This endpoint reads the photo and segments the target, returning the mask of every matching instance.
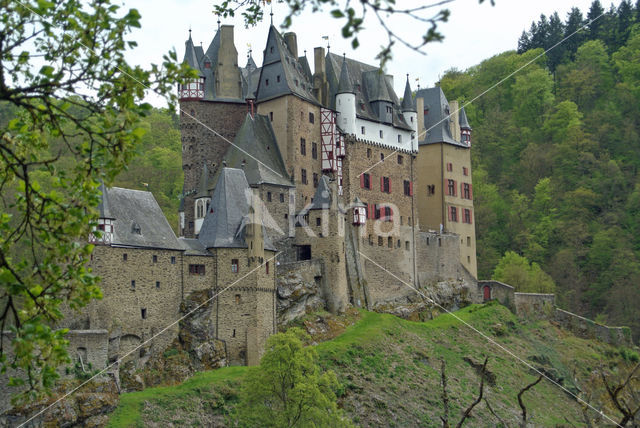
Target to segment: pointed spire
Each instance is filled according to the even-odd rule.
[[[403,99],[401,107],[403,112],[416,112],[415,104],[413,100],[412,93],[409,81],[409,74],[407,74],[407,78],[406,83]]]
[[[209,173],[208,168],[206,162],[203,162],[203,165],[200,178],[198,184],[196,196],[195,195],[196,199],[201,198],[208,197],[208,189]]]
[[[329,179],[326,175],[322,175],[319,181],[313,200],[311,204],[308,208],[308,210],[318,210],[329,209],[331,205],[332,198],[331,191],[329,183]]]
[[[469,124],[468,121],[464,107],[461,107],[459,113],[459,124],[461,129],[466,130],[470,130],[472,129]]]
[[[189,66],[198,70],[200,70],[199,63],[191,35],[191,29],[189,29],[189,37],[185,44],[185,53],[183,63],[187,63]]]
[[[101,200],[98,206],[99,218],[106,219],[114,219],[110,211],[110,206],[109,202],[107,189],[105,185],[103,180],[101,178],[100,183],[99,190],[101,193]]]
[[[273,6],[271,3],[270,18],[270,25],[273,26]]]
[[[218,16],[217,23],[217,28],[219,32],[221,25],[221,23],[220,16],[218,13],[217,18]]]
[[[338,89],[337,94],[346,93],[355,93],[353,90],[353,85],[349,75],[348,68],[346,61],[346,57],[343,53],[343,61],[342,63]]]

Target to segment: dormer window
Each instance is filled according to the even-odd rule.
[[[269,84],[269,79],[265,79],[265,86],[268,86]]]
[[[139,225],[135,222],[132,223],[131,232],[134,234],[141,235],[141,229]]]
[[[209,61],[205,61],[204,66],[206,69],[210,69],[211,67],[211,62]]]
[[[277,75],[276,80],[279,84],[280,81],[280,75]]]
[[[274,49],[272,45],[270,48],[270,53],[273,53]]]

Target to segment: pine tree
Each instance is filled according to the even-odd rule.
[[[620,4],[617,11],[618,19],[615,50],[625,45],[628,39],[630,31],[630,28],[633,22],[634,14],[633,7],[630,0],[623,0]]]
[[[584,24],[584,19],[581,10],[574,6],[568,14],[564,30],[564,37],[568,37],[564,43],[565,51],[569,58],[571,60],[575,59],[575,54],[579,46],[582,44],[586,37],[586,29],[581,30]]]
[[[594,0],[591,6],[587,15],[587,21],[593,21],[588,24],[589,31],[589,40],[597,39],[601,37],[602,26],[604,10],[599,0]]]
[[[552,49],[547,53],[548,65],[551,72],[554,72],[557,66],[562,60],[565,55],[566,49],[564,43],[557,44],[562,41],[564,34],[564,25],[559,17],[557,11],[549,18],[549,29],[546,40],[545,50]]]
[[[525,52],[530,49],[531,49],[531,43],[529,34],[525,31],[523,31],[521,36],[518,41],[518,46],[517,51],[520,55],[521,54]]]

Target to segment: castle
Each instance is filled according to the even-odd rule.
[[[96,245],[91,261],[92,270],[102,278],[103,299],[91,303],[82,316],[74,315],[65,326],[77,332],[87,332],[86,345],[71,344],[86,359],[115,361],[134,349],[133,359],[164,351],[178,335],[179,324],[166,325],[184,315],[183,301],[195,292],[205,292],[211,302],[210,325],[212,336],[224,343],[229,364],[258,364],[267,337],[276,332],[283,293],[283,281],[307,281],[330,312],[339,313],[351,305],[373,309],[409,302],[417,296],[412,287],[426,289],[442,282],[461,289],[475,288],[477,271],[470,154],[472,133],[463,108],[447,100],[440,87],[417,90],[414,98],[408,76],[402,100],[394,92],[393,77],[370,65],[315,47],[312,67],[306,55],[299,56],[296,35],[270,28],[260,68],[249,54],[245,68],[238,65],[233,26],[221,26],[206,51],[188,38],[184,59],[200,76],[178,86],[184,184],[177,238],[150,192],[102,187],[98,232],[89,237]]]

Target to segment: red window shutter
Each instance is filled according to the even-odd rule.
[[[409,196],[413,196],[413,183],[411,180],[409,183]]]
[[[384,192],[384,177],[381,176],[380,179],[380,188],[381,192]]]
[[[469,213],[471,214],[469,215],[470,223],[468,224],[473,224],[473,212],[470,208]]]
[[[454,193],[453,196],[457,196],[457,183],[454,179],[454,184],[453,189]]]
[[[469,189],[470,189],[469,193],[470,199],[473,199],[473,195],[472,184],[469,184]]]
[[[445,195],[449,195],[449,183],[448,180],[445,184]]]
[[[361,174],[360,177],[360,184],[361,188],[364,188],[365,187],[364,174]]]
[[[464,190],[464,184],[462,181],[460,184],[461,193],[461,197],[463,198],[465,197]]]
[[[388,179],[389,185],[389,187],[388,192],[390,193],[392,192],[391,188],[392,190],[391,183],[391,178]]]
[[[389,220],[392,221],[393,221],[393,211],[391,207],[389,207]]]
[[[451,207],[449,207],[451,206],[447,207],[448,215],[448,220],[450,221],[452,220],[451,213]]]

